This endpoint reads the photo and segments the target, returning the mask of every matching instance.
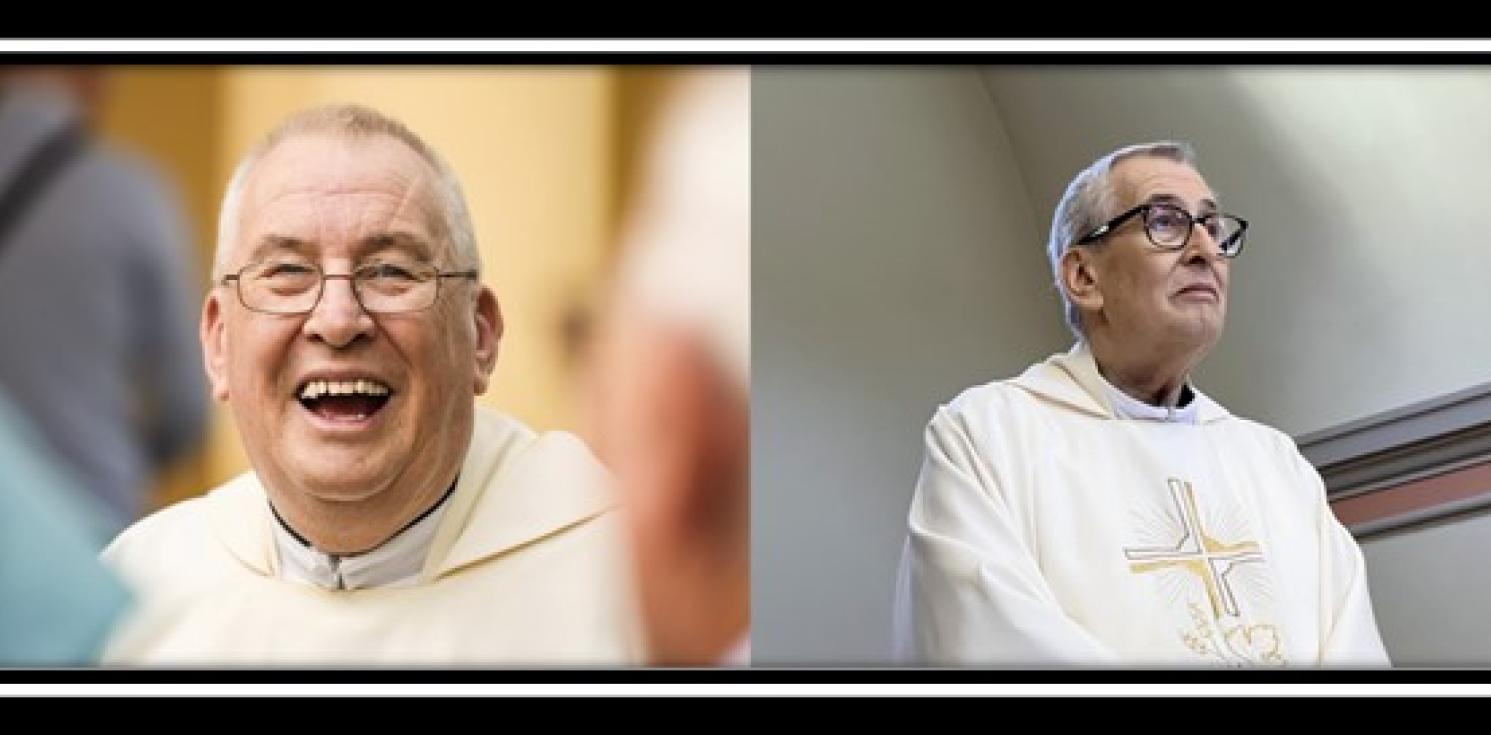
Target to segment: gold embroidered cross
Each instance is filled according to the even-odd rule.
[[[1236,566],[1246,563],[1263,562],[1264,558],[1256,542],[1244,541],[1232,544],[1224,544],[1207,534],[1201,522],[1192,485],[1188,482],[1170,478],[1169,487],[1182,521],[1183,531],[1179,541],[1172,547],[1124,548],[1132,573],[1141,573],[1177,567],[1197,575],[1205,585],[1214,615],[1220,618],[1223,612],[1234,617],[1240,615],[1228,576]]]

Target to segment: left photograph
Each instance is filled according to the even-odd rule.
[[[0,406],[0,666],[157,665],[748,665],[750,661],[749,400],[750,87],[746,68],[28,67],[0,70]]]

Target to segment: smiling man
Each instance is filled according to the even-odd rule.
[[[1193,387],[1188,376],[1219,338],[1225,320],[1231,261],[1242,251],[1247,222],[1221,211],[1186,145],[1164,142],[1123,148],[1098,160],[1075,177],[1056,209],[1049,244],[1050,261],[1077,345],[1014,378],[969,389],[936,412],[926,431],[926,455],[912,504],[897,593],[897,654],[908,660],[949,664],[1247,666],[1387,665],[1387,658],[1375,625],[1360,549],[1327,506],[1322,481],[1286,434],[1233,415]]]
[[[479,281],[480,263],[469,216],[455,175],[424,142],[400,124],[364,107],[338,106],[300,113],[271,134],[238,166],[222,205],[214,281],[202,313],[201,338],[213,394],[231,407],[253,471],[135,524],[104,552],[146,599],[134,622],[112,645],[107,660],[128,662],[273,663],[625,663],[640,653],[619,529],[603,471],[582,443],[566,433],[536,434],[510,418],[475,405],[495,366],[503,325],[496,295]]]

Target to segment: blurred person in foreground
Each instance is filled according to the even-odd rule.
[[[749,310],[750,205],[749,71],[729,69],[686,72],[676,85],[646,158],[640,202],[630,211],[621,273],[600,341],[593,385],[592,425],[599,453],[617,475],[630,527],[649,663],[664,665],[748,665],[750,653]]]

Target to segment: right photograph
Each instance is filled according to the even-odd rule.
[[[1491,665],[1491,574],[1480,561],[1491,551],[1491,311],[1491,261],[1483,215],[1491,199],[1491,69],[1425,66],[1062,66],[755,68],[752,73],[752,659],[754,666],[1245,667],[1435,667]]]

